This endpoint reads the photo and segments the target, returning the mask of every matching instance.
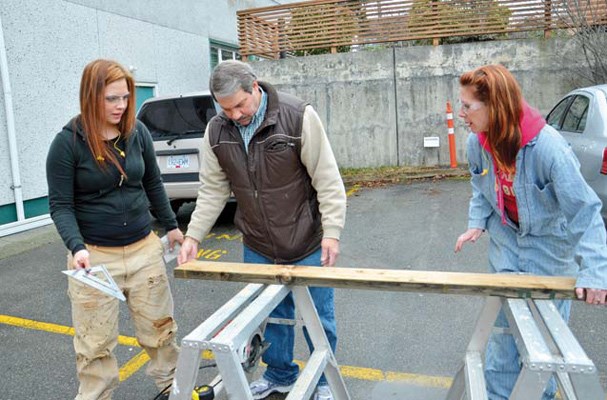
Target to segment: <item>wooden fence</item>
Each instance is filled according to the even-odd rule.
[[[285,55],[317,49],[328,49],[332,52],[375,44],[422,40],[431,41],[435,46],[446,39],[472,37],[481,40],[517,37],[532,32],[548,37],[552,31],[566,29],[569,33],[581,26],[607,25],[607,0],[386,0],[366,1],[344,0],[312,0],[296,3],[238,11],[238,24],[240,52],[244,59],[252,55],[270,58],[278,58]]]

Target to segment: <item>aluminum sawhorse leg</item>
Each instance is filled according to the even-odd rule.
[[[601,386],[597,368],[587,355],[563,319],[552,301],[544,300],[536,300],[530,303],[532,312],[538,315],[547,333],[547,339],[556,350],[554,354],[555,362],[555,376],[560,389],[561,397],[565,400],[605,400],[605,394]],[[524,300],[516,300],[520,303]]]
[[[487,297],[486,301],[477,321],[476,326],[471,339],[468,345],[463,364],[455,375],[452,385],[447,395],[446,400],[460,400],[465,399],[466,393],[469,400],[486,400],[487,398],[482,358],[502,303],[501,299],[497,297]]]
[[[303,370],[287,398],[289,400],[306,400],[310,398],[320,377],[324,372],[335,400],[346,400],[350,399],[338,366],[325,334],[307,287],[290,287],[279,285],[262,286],[250,284],[202,324],[182,340],[182,349],[178,360],[177,369],[169,400],[189,400],[194,387],[202,351],[209,348],[214,354],[222,381],[222,387],[226,390],[229,400],[252,400],[248,382],[242,365],[239,353],[249,338],[262,324],[277,305],[292,291],[294,296],[294,302],[308,330],[314,349],[306,366]]]
[[[205,342],[217,334],[228,322],[234,318],[262,292],[265,287],[260,284],[249,284],[201,324],[182,339],[181,346],[181,350],[178,358],[175,376],[171,387],[170,400],[191,400],[192,392],[195,387],[200,365],[201,354],[206,349]]]
[[[486,400],[487,396],[482,357],[499,311],[502,306],[510,325],[509,333],[513,335],[519,352],[522,365],[520,374],[509,400],[527,400],[540,399],[551,377],[555,376],[559,385],[562,398],[566,400],[604,400],[605,396],[600,385],[597,369],[578,343],[552,301],[540,300],[503,299],[489,296],[482,310],[467,350],[463,365],[458,371],[446,398],[448,400]]]

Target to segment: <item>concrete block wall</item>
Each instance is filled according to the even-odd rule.
[[[256,62],[254,66],[259,78],[274,84],[282,90],[295,94],[311,103],[318,112],[329,134],[333,149],[341,166],[376,166],[396,164],[396,103],[391,50],[373,53],[352,53]]]
[[[501,63],[507,66],[519,80],[525,97],[530,104],[546,114],[559,98],[575,86],[574,74],[568,63],[563,62],[563,54],[572,54],[575,50],[569,40],[557,39],[519,40],[486,42],[439,46],[419,46],[295,58],[273,61],[261,61],[252,63],[260,78],[275,84],[280,89],[297,95],[307,100],[316,108],[324,123],[340,167],[368,167],[401,165],[416,166],[450,165],[446,118],[446,101],[451,101],[455,115],[457,159],[460,164],[466,164],[465,145],[468,133],[457,117],[459,90],[458,80],[461,73],[485,64]],[[423,148],[425,136],[439,136],[440,148]]]

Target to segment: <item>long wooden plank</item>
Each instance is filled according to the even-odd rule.
[[[574,299],[575,278],[569,277],[554,277],[512,274],[491,274],[425,271],[345,268],[329,267],[305,267],[299,266],[191,261],[175,268],[174,273],[175,278],[274,284],[283,284],[305,286],[318,286],[355,289],[425,292],[444,294],[490,295],[515,298],[554,299]]]

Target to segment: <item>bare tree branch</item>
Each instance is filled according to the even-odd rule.
[[[574,70],[586,83],[599,84],[607,82],[607,0],[562,0],[554,2],[553,11],[563,26],[567,27],[572,39],[581,53],[581,62]]]

